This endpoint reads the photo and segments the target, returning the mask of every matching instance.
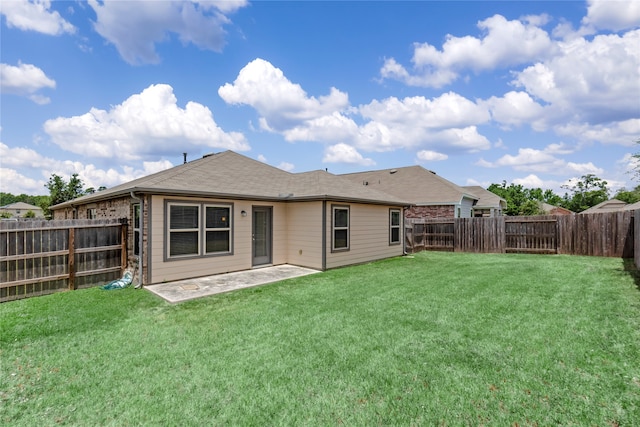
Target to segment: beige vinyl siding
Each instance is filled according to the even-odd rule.
[[[460,206],[461,210],[460,213],[460,217],[463,218],[469,218],[473,216],[472,214],[473,204],[473,200],[466,197],[462,199]]]
[[[272,264],[275,265],[289,263],[288,258],[288,230],[288,211],[286,203],[257,203],[254,205],[267,206],[272,206]],[[248,250],[251,251],[251,246]]]
[[[288,251],[288,263],[309,268],[322,269],[322,202],[302,202],[300,203],[290,203],[287,207]]]
[[[255,201],[247,201],[153,196],[151,202],[151,251],[150,255],[151,269],[150,283],[156,283],[244,270],[252,268],[252,206],[273,206],[273,239],[272,256],[273,264],[279,264],[286,263],[287,251],[286,231],[286,220],[287,210],[285,205],[281,203],[267,203]],[[182,260],[178,259],[165,260],[165,226],[165,200],[189,203],[211,203],[232,204],[233,217],[232,228],[232,254],[191,258]],[[244,217],[240,214],[243,210],[248,214]]]
[[[403,255],[403,244],[389,245],[389,209],[401,207],[357,204],[348,204],[350,209],[349,240],[349,251],[331,252],[331,209],[332,203],[327,202],[327,253],[326,268],[333,268],[353,264],[363,263],[379,259]],[[404,227],[402,222],[401,229],[403,235]]]

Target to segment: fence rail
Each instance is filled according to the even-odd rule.
[[[0,302],[63,291],[91,287],[120,277],[127,264],[127,224],[120,220],[103,220],[24,221],[16,222],[0,222]]]
[[[503,253],[568,254],[629,258],[634,258],[634,216],[640,217],[640,211],[623,211],[607,213],[563,216],[473,218],[463,218],[444,220],[406,220],[406,245],[408,253],[424,250],[434,250],[464,252]]]

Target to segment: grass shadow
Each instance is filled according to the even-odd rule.
[[[632,277],[637,288],[640,292],[640,272],[636,266],[633,258],[623,258],[623,265],[624,271]]]

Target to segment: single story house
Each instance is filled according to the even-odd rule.
[[[141,284],[150,284],[249,269],[269,265],[289,264],[322,270],[404,255],[404,230],[403,211],[410,203],[400,198],[323,171],[290,173],[230,151],[226,151],[201,158],[169,169],[51,207],[55,219],[76,218],[127,218],[130,225],[130,262],[132,267],[137,267]]]
[[[28,212],[33,212],[35,218],[44,218],[44,214],[42,208],[37,206],[22,202],[17,202],[0,207],[0,213],[8,214],[15,218],[25,218]]]
[[[474,206],[479,198],[467,190],[437,175],[437,174],[418,165],[414,166],[346,174],[339,175],[357,184],[391,194],[410,202],[412,206],[405,210],[405,218],[426,218],[430,219],[451,218],[466,218],[471,217]]]
[[[469,192],[479,199],[473,207],[473,217],[492,217],[503,216],[508,204],[505,199],[490,191],[480,186],[463,186],[462,188]]]

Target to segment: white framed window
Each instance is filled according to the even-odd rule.
[[[401,209],[390,209],[389,214],[389,244],[392,245],[401,244]]]
[[[232,205],[224,204],[193,203],[172,201],[166,203],[167,255],[167,259],[225,254],[230,254],[232,250]]]
[[[344,251],[349,250],[350,230],[350,210],[349,206],[332,205],[332,251]]]

